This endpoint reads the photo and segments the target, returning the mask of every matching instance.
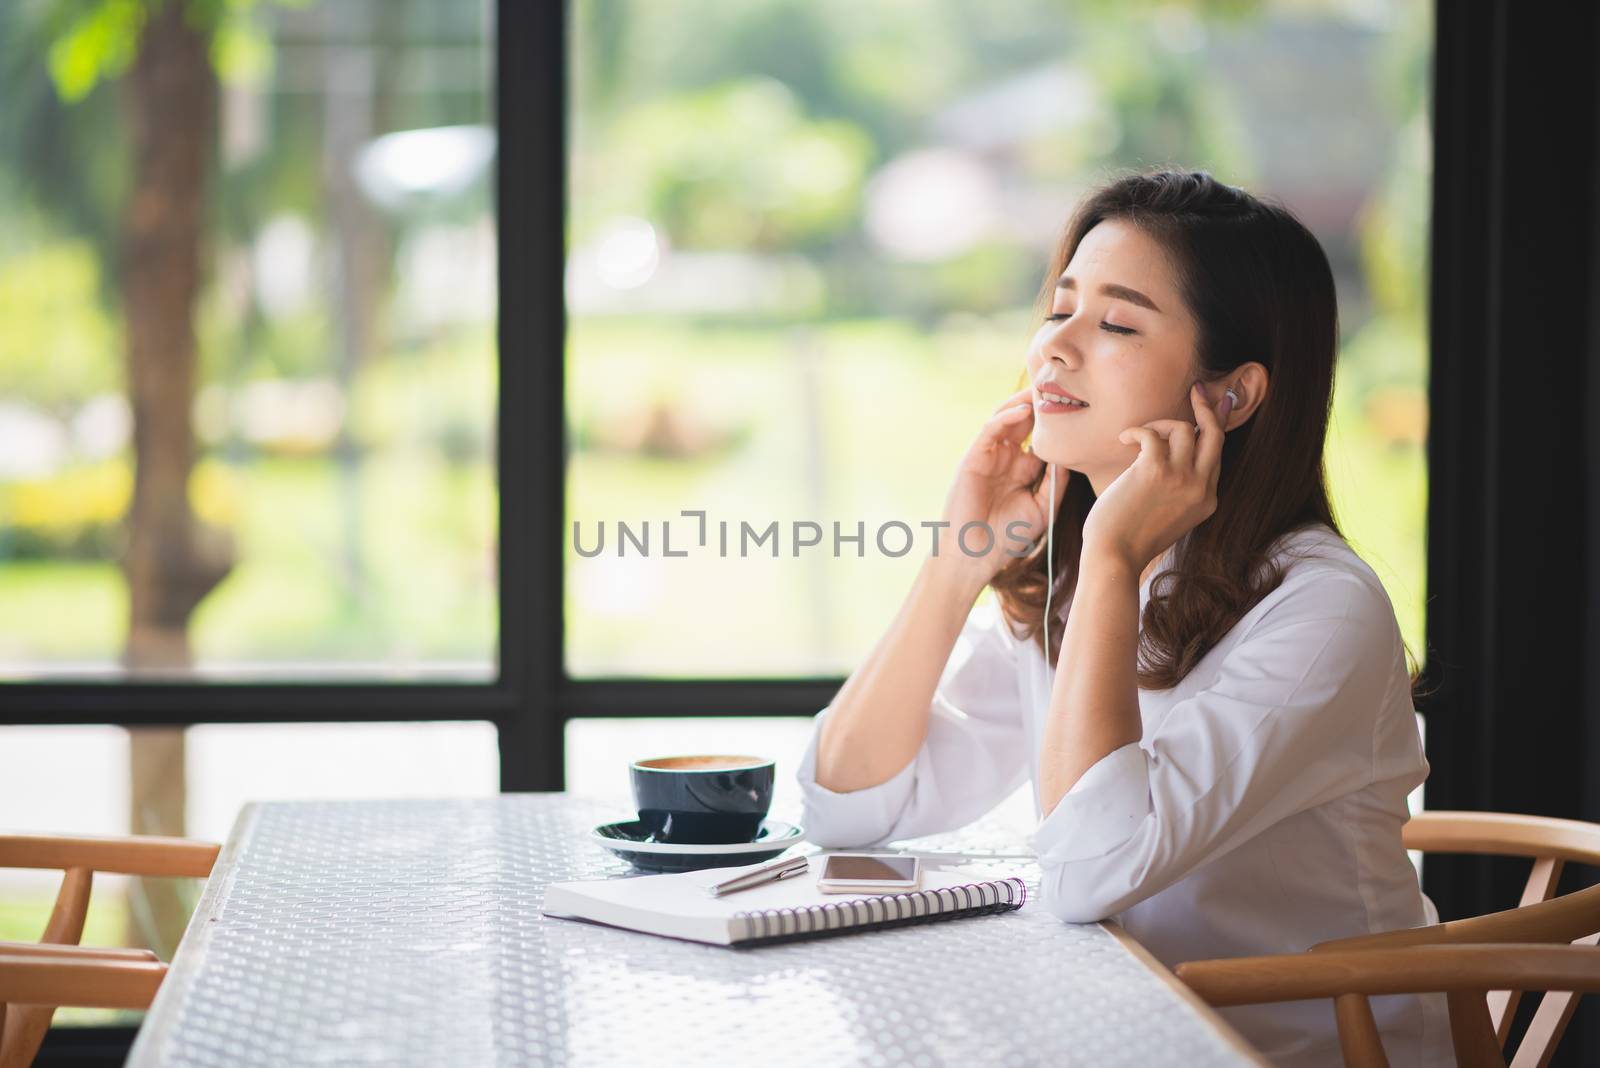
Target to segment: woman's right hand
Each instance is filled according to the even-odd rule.
[[[1034,424],[1033,388],[1029,386],[1008,397],[981,426],[976,438],[962,458],[947,497],[943,519],[950,525],[939,530],[938,557],[950,557],[952,565],[986,583],[1015,557],[1009,553],[1022,553],[1045,534],[1045,516],[1054,517],[1067,488],[1067,471],[1057,471],[1055,499],[1050,501],[1050,479],[1039,480],[1045,465],[1040,458],[1021,446]],[[961,528],[967,523],[986,523],[993,536],[987,552],[975,557],[962,550]],[[964,540],[969,551],[977,554],[991,538],[980,526],[969,530]],[[1013,523],[1027,524],[1011,530],[1008,526]]]

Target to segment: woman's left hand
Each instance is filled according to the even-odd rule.
[[[1097,498],[1083,525],[1083,554],[1107,554],[1127,566],[1136,577],[1155,558],[1216,510],[1226,408],[1231,408],[1231,400],[1225,397],[1215,412],[1210,408],[1198,383],[1190,389],[1190,400],[1197,417],[1195,423],[1173,419],[1158,420],[1124,430],[1118,438],[1125,444],[1139,443],[1141,453]]]

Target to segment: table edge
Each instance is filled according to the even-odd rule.
[[[188,978],[201,965],[210,940],[211,920],[235,879],[238,858],[253,831],[259,812],[259,802],[248,802],[242,806],[228,837],[215,862],[164,978],[139,1028],[124,1067],[158,1063],[161,1048],[170,1035],[172,1021],[168,1019],[176,1010],[176,1003]]]
[[[1098,923],[1127,952],[1142,964],[1160,981],[1166,985],[1195,1011],[1231,1047],[1261,1068],[1272,1068],[1271,1062],[1245,1039],[1220,1013],[1183,982],[1163,963],[1113,919]]]

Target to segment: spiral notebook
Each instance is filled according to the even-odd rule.
[[[974,880],[974,872],[923,867],[921,889],[885,894],[824,894],[815,887],[826,855],[819,853],[808,857],[809,873],[758,885],[720,897],[711,897],[705,888],[760,864],[627,878],[554,883],[547,888],[542,910],[546,916],[585,920],[658,935],[738,947],[975,916],[1019,909],[1026,900],[1026,886],[1019,877]]]

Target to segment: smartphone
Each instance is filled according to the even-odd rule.
[[[818,890],[824,893],[889,893],[919,888],[921,873],[921,857],[888,854],[836,853],[828,855],[817,883]]]

